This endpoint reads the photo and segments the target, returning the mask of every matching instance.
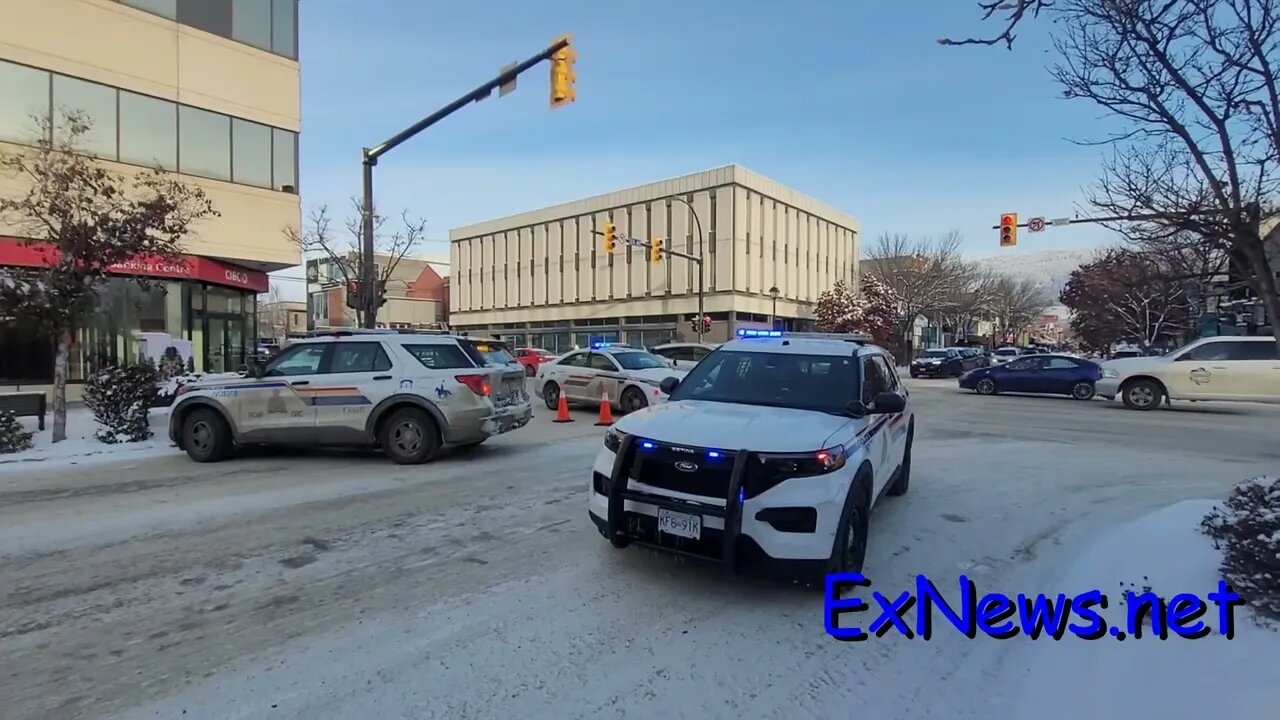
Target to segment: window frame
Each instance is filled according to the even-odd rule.
[[[604,372],[620,372],[621,368],[618,362],[607,353],[593,352],[589,352],[588,357],[588,369]],[[596,357],[603,358],[604,362],[608,367],[595,367],[595,359]]]
[[[447,370],[474,369],[474,362],[470,357],[461,347],[454,343],[416,343],[401,345],[406,352],[427,371],[442,371]],[[446,352],[456,353],[458,359],[465,364],[456,366],[440,367],[429,367],[414,351],[425,348],[438,353],[442,348]]]
[[[322,345],[314,343],[303,343],[286,349],[269,362],[263,371],[262,378],[285,378],[324,374],[332,345]],[[289,359],[316,348],[320,349],[320,358],[315,371],[307,373],[300,373],[296,375],[284,374],[272,374]]]
[[[375,341],[359,341],[334,343],[331,351],[327,354],[325,366],[321,374],[341,374],[346,375],[391,372],[395,366],[383,343]],[[335,363],[338,355],[341,351],[355,347],[366,347],[372,346],[377,349],[371,369],[366,370],[335,370]],[[378,360],[385,360],[386,368],[380,368]]]

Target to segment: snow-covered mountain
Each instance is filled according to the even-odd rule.
[[[1025,252],[1009,253],[973,258],[974,262],[982,266],[1018,279],[1025,279],[1033,281],[1040,285],[1050,297],[1056,300],[1072,272],[1083,263],[1089,262],[1097,251],[1096,247],[1078,250],[1045,250]]]

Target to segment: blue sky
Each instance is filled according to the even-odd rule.
[[[1099,137],[1104,129],[1096,108],[1084,101],[1063,101],[1045,68],[1053,59],[1045,25],[1025,28],[1013,53],[1000,48],[945,48],[935,39],[989,31],[971,0],[795,0],[789,4],[751,0],[608,2],[593,0],[534,1],[308,0],[300,5],[303,102],[301,171],[304,211],[324,202],[343,211],[359,187],[359,148],[381,141],[495,75],[504,64],[529,57],[562,32],[572,32],[577,53],[577,103],[554,111],[547,109],[548,79],[545,64],[522,76],[516,93],[471,105],[384,157],[377,171],[377,201],[384,211],[407,209],[430,222],[428,254],[446,255],[448,228],[730,163],[738,163],[857,216],[866,242],[885,231],[927,236],[958,229],[973,256],[999,253],[993,226],[1003,211],[1054,217],[1073,213],[1098,169],[1103,150],[1073,145],[1066,139]],[[1107,239],[1105,229],[1080,226],[1023,235],[1015,252],[1089,246]]]

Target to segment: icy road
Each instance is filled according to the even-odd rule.
[[[195,465],[180,456],[0,477],[0,714],[9,719],[89,717],[301,718],[846,717],[998,717],[1013,701],[1027,668],[1009,659],[1011,642],[967,641],[942,625],[931,643],[897,637],[845,645],[824,634],[821,593],[720,576],[698,564],[607,546],[586,517],[586,472],[601,438],[584,411],[572,425],[554,425],[543,410],[531,426],[470,453],[418,468],[403,468],[371,455],[263,453],[218,465]],[[905,589],[918,572],[949,584],[964,571],[984,589],[1014,592],[1054,585],[1058,569],[1098,530],[1181,499],[1222,496],[1235,481],[1275,469],[1280,459],[1280,407],[1193,405],[1148,414],[1066,399],[962,396],[949,381],[915,383],[919,422],[912,490],[905,498],[886,498],[874,516],[867,572],[879,590]]]

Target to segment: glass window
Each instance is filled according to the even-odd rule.
[[[616,372],[618,369],[613,360],[601,353],[591,353],[589,359],[589,367],[595,370],[610,372]]]
[[[572,354],[566,356],[557,364],[574,367],[586,367],[588,363],[588,353],[582,352],[578,353]]]
[[[232,37],[232,0],[178,0],[177,16],[178,22],[227,38]]]
[[[486,364],[497,365],[503,365],[517,363],[504,344],[492,342],[462,340],[458,342],[463,349],[480,367]]]
[[[422,345],[404,346],[407,351],[424,366],[429,369],[450,369],[469,368],[473,366],[461,349],[454,345],[439,344],[441,345]]]
[[[271,130],[268,126],[232,117],[232,169],[234,182],[270,188],[272,184],[272,165]]]
[[[157,166],[172,171],[177,169],[177,106],[170,102],[120,90],[119,107],[119,159],[124,162],[153,167]]]
[[[50,73],[5,62],[0,62],[0,110],[0,139],[33,145],[40,128],[36,116],[48,119],[50,112]]]
[[[867,405],[871,405],[879,394],[887,391],[889,386],[880,366],[875,361],[874,356],[863,359],[863,368],[864,374],[862,392],[862,402]]]
[[[663,368],[667,367],[660,357],[647,352],[622,352],[613,354],[613,358],[623,369],[630,370],[638,370],[659,368]]]
[[[271,28],[272,12],[271,4],[262,0],[232,0],[232,24],[231,37],[236,40],[268,51],[272,50],[272,32]]]
[[[297,58],[296,43],[296,8],[297,0],[271,0],[272,20],[272,51],[289,58]]]
[[[178,15],[178,0],[122,0],[123,3],[132,7],[159,15],[169,19],[176,19]]]
[[[329,344],[297,345],[285,350],[268,367],[263,376],[270,377],[318,374],[324,353]]]
[[[1045,360],[1045,365],[1046,369],[1074,369],[1078,364],[1067,358],[1059,357],[1052,357]]]
[[[60,75],[53,75],[53,103],[56,110],[55,127],[55,138],[58,143],[70,141],[66,120],[66,113],[75,112],[82,114],[91,126],[86,133],[75,139],[76,149],[87,154],[114,160],[117,156],[117,89]]]
[[[887,391],[896,392],[900,389],[899,379],[895,370],[889,361],[883,356],[872,356],[883,378],[885,385]]]
[[[1271,361],[1280,360],[1280,350],[1274,341],[1268,341],[1264,342],[1238,342],[1233,344],[1240,346],[1239,349],[1240,359],[1246,360],[1265,361]]]
[[[297,193],[296,166],[297,134],[284,130],[273,128],[272,157],[274,184],[274,189]]]
[[[1041,365],[1040,359],[1032,357],[1013,361],[1008,363],[1004,367],[1010,370],[1021,371],[1038,369]]]
[[[180,145],[179,170],[184,173],[225,180],[231,180],[230,117],[186,106],[179,106],[179,139]]]
[[[391,361],[382,347],[381,343],[371,342],[369,343],[341,343],[335,344],[328,372],[333,373],[357,373],[383,372],[391,370]]]

